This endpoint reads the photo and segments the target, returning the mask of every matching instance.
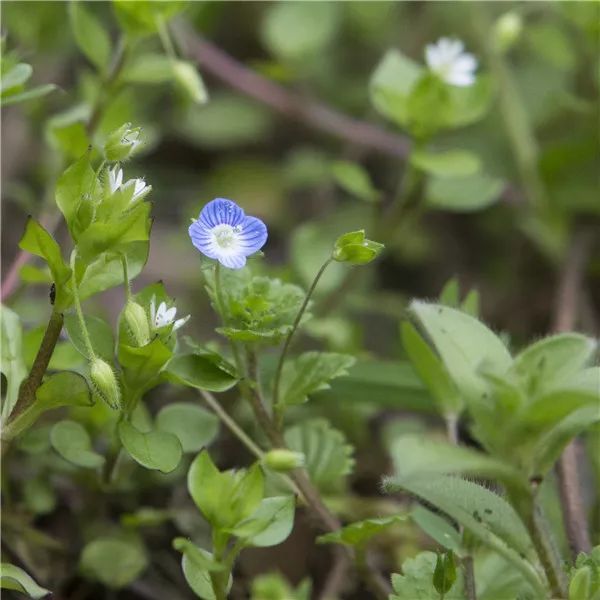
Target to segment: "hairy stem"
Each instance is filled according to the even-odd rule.
[[[83,313],[79,296],[79,292],[75,278],[75,267],[77,255],[76,251],[74,250],[71,257],[71,268],[73,272],[72,283],[72,291],[75,308],[85,347],[88,354],[88,358],[92,361],[95,357],[95,352],[93,348]]]
[[[291,329],[286,338],[281,352],[279,358],[276,370],[273,387],[273,405],[276,411],[279,405],[279,396],[281,376],[286,357],[288,351],[293,337],[297,329],[309,303],[311,297],[320,279],[329,265],[334,259],[328,258],[323,264],[319,270],[306,294],[303,302],[297,314]]]
[[[129,276],[128,263],[127,257],[125,253],[121,253],[120,255],[123,271],[124,284],[126,300],[128,303],[131,299],[132,295],[131,284]]]

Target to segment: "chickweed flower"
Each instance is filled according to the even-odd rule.
[[[123,170],[115,166],[114,168],[108,171],[108,181],[110,193],[113,194],[120,188],[123,182]]]
[[[189,228],[189,234],[193,244],[199,251],[209,258],[218,260],[223,266],[233,269],[241,269],[246,263],[246,258],[261,249],[267,241],[267,229],[264,223],[256,217],[246,216],[242,208],[229,199],[217,198],[208,203],[202,210],[198,218]]]
[[[155,330],[173,324],[173,331],[175,331],[184,325],[189,319],[191,315],[175,320],[175,318],[178,309],[175,307],[168,308],[166,303],[164,301],[159,304],[158,309],[156,306],[156,298],[153,296],[150,306],[150,311],[151,325]]]
[[[128,159],[141,144],[140,134],[141,130],[139,127],[133,128],[130,123],[126,123],[118,129],[109,134],[105,143],[104,148],[105,158],[111,162],[119,162]]]
[[[123,170],[116,166],[109,170],[108,171],[108,179],[107,181],[110,194],[114,194],[120,191],[130,193],[131,196],[128,203],[132,204],[142,199],[151,191],[152,187],[146,184],[145,180],[142,178],[131,179],[124,182]]]
[[[475,71],[477,67],[477,60],[473,55],[464,51],[464,45],[462,41],[443,37],[434,44],[430,44],[426,46],[425,54],[426,62],[430,70],[438,75],[442,80],[451,85],[464,87],[472,85],[475,80]]]

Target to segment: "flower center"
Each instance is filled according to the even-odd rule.
[[[234,227],[228,224],[223,224],[215,226],[212,232],[216,243],[221,249],[229,249],[237,243],[237,235],[239,232],[240,227]]]

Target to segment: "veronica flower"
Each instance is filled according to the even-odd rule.
[[[426,45],[425,56],[427,64],[431,71],[437,74],[442,80],[451,85],[464,87],[472,85],[475,80],[475,71],[477,67],[477,60],[473,55],[464,51],[464,45],[462,41],[443,37],[438,40],[435,44]]]
[[[229,199],[217,198],[208,203],[202,210],[198,218],[189,228],[189,232],[193,245],[207,257],[218,260],[223,266],[234,269],[242,268],[246,262],[246,258],[263,247],[267,239],[267,229],[264,223],[258,218],[246,216],[242,208]]]
[[[184,325],[189,319],[191,315],[175,320],[177,309],[175,306],[168,308],[164,301],[159,304],[158,309],[156,307],[156,299],[153,295],[150,305],[150,310],[151,324],[154,329],[158,329],[173,324],[173,331],[175,331]]]
[[[123,180],[123,170],[117,167],[115,167],[108,171],[108,176],[109,188],[112,195],[121,187]]]

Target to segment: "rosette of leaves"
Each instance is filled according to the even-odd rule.
[[[276,345],[288,334],[292,327],[295,318],[304,299],[305,293],[299,286],[283,282],[279,279],[260,276],[251,276],[248,270],[238,271],[227,270],[222,273],[223,321],[227,325],[216,330],[229,338],[243,342],[257,342]],[[219,305],[216,300],[214,288],[214,276],[207,272],[207,289],[216,309],[219,310]],[[303,319],[310,318],[306,312]]]

